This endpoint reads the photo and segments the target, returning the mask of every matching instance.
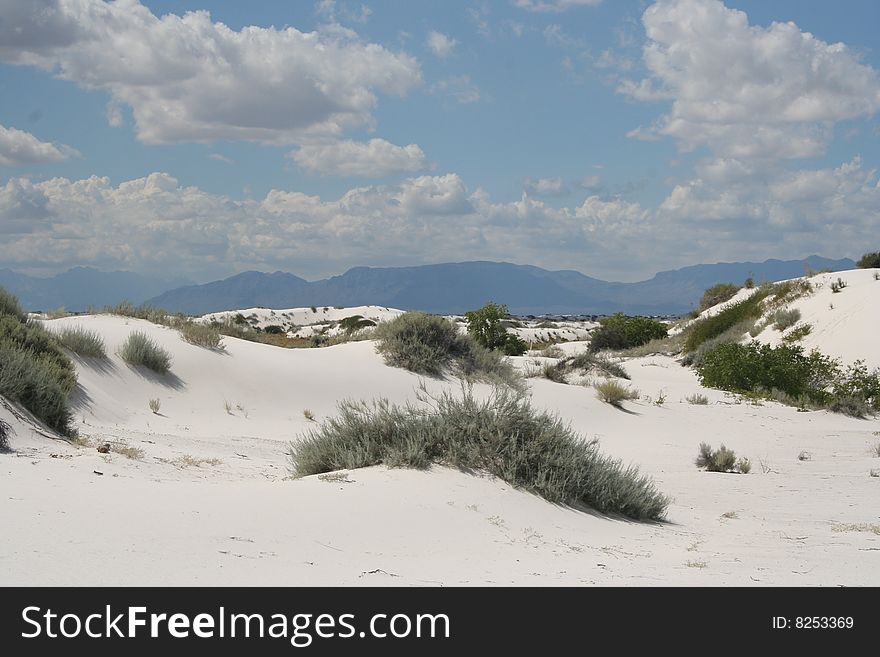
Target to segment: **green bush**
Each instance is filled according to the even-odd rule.
[[[751,335],[756,326],[753,319],[747,319],[731,327],[719,335],[702,342],[695,350],[688,352],[683,356],[681,361],[683,365],[697,367],[701,366],[706,355],[712,352],[719,346],[723,344],[738,343],[747,333]]]
[[[297,477],[382,464],[394,467],[427,468],[434,462],[468,471],[485,471],[515,487],[536,493],[555,503],[575,506],[585,505],[605,513],[617,513],[639,520],[661,520],[664,516],[670,500],[656,490],[653,482],[633,467],[601,455],[595,442],[586,441],[557,417],[534,409],[523,395],[507,389],[497,389],[489,399],[480,401],[466,388],[460,397],[446,393],[432,400],[430,409],[392,405],[385,399],[371,404],[346,401],[339,405],[338,416],[327,420],[290,445],[291,472]]]
[[[835,361],[815,351],[806,356],[800,346],[782,345],[773,349],[770,345],[754,342],[745,345],[733,343],[721,345],[706,355],[698,371],[701,382],[704,386],[738,392],[750,392],[777,389],[796,398],[804,395],[817,400],[824,400],[828,397],[825,389],[832,384],[838,373],[838,367]]]
[[[282,326],[278,325],[267,325],[263,330],[265,333],[270,334],[279,335],[286,334],[285,330]]]
[[[684,351],[688,352],[693,351],[704,342],[720,335],[735,326],[748,320],[756,320],[762,315],[762,302],[771,294],[772,289],[769,285],[758,289],[747,298],[737,303],[727,307],[711,317],[705,317],[694,322],[687,330],[687,336],[684,346]]]
[[[731,283],[720,283],[707,288],[704,292],[699,304],[698,308],[700,312],[704,311],[714,306],[729,300],[742,288]]]
[[[119,350],[118,355],[131,366],[143,366],[159,374],[166,374],[170,369],[172,359],[170,354],[142,332],[136,331],[130,334]]]
[[[512,334],[508,334],[502,349],[501,349],[505,355],[512,356],[522,356],[528,349],[528,345],[520,338],[516,335]]]
[[[65,328],[57,332],[56,336],[60,344],[65,348],[79,356],[106,360],[107,356],[103,339],[98,333],[80,326]]]
[[[0,316],[10,316],[22,323],[27,322],[27,313],[22,309],[16,296],[1,287],[0,288]]]
[[[582,371],[583,373],[598,372],[606,376],[622,378],[628,380],[630,377],[624,368],[620,364],[603,354],[595,354],[588,351],[564,359],[558,365],[568,369],[576,369]]]
[[[376,322],[364,318],[360,315],[354,315],[342,319],[339,323],[339,328],[343,330],[345,334],[349,335],[361,329],[376,326]]]
[[[490,302],[478,310],[465,312],[469,333],[478,344],[492,351],[497,349],[503,351],[506,355],[519,356],[527,351],[527,344],[516,335],[508,333],[506,325],[512,325],[512,322],[505,322],[505,318],[508,314],[508,307]]]
[[[597,393],[597,397],[602,401],[617,407],[621,406],[623,401],[636,400],[640,397],[638,390],[632,389],[613,380],[606,380],[606,381],[595,383],[594,387]]]
[[[194,345],[214,350],[222,350],[222,337],[217,327],[188,320],[179,324],[179,331],[182,338],[187,342]]]
[[[804,324],[794,329],[782,337],[782,340],[787,343],[794,343],[800,341],[812,332],[812,326],[809,324]]]
[[[630,317],[620,313],[600,320],[600,326],[592,332],[588,349],[592,352],[603,350],[616,350],[627,349],[643,345],[655,339],[661,339],[667,337],[667,328],[663,323],[644,317]]]
[[[857,265],[860,268],[880,268],[880,252],[874,252],[872,253],[866,253],[858,260]]]
[[[752,468],[749,459],[743,458],[737,459],[735,452],[727,448],[722,444],[718,450],[713,450],[709,444],[705,443],[701,443],[699,447],[698,455],[695,460],[696,467],[705,469],[711,472],[719,472],[726,473],[735,472],[743,474],[748,474]]]

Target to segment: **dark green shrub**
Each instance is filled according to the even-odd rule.
[[[522,356],[528,349],[528,345],[519,337],[513,334],[508,334],[502,349],[505,355],[512,356]]]
[[[570,505],[586,505],[604,513],[617,513],[639,520],[661,520],[670,500],[656,490],[652,481],[639,473],[636,468],[601,455],[595,442],[585,440],[555,416],[533,409],[525,397],[508,389],[499,389],[487,400],[477,400],[468,388],[459,397],[445,393],[432,401],[431,408],[400,407],[383,400],[370,404],[345,401],[339,405],[338,416],[327,420],[290,445],[291,470],[296,477],[383,464],[393,467],[427,468],[434,462],[469,471],[486,471],[515,487],[531,491],[555,503]]]
[[[286,334],[285,330],[282,326],[278,325],[268,325],[263,330],[266,334],[277,335]]]
[[[345,334],[349,335],[361,329],[376,326],[375,322],[371,320],[363,318],[361,315],[354,315],[342,319],[339,323],[339,328],[343,330]]]
[[[804,324],[794,329],[782,337],[782,340],[787,343],[794,343],[800,341],[812,332],[812,326],[809,324]]]
[[[129,364],[133,366],[143,366],[159,374],[165,374],[169,371],[171,364],[171,355],[145,334],[136,330],[130,334],[119,350],[119,356]]]
[[[508,313],[508,307],[490,302],[478,310],[465,312],[469,333],[477,343],[490,350],[504,349],[510,340],[503,321]]]
[[[746,345],[732,343],[721,345],[704,357],[702,365],[697,369],[702,385],[730,391],[745,392],[777,389],[795,398],[805,395],[816,400],[823,400],[827,398],[826,388],[832,384],[838,373],[838,367],[835,361],[815,351],[806,356],[800,346],[784,345],[774,348],[769,345],[753,342]]]
[[[643,345],[654,339],[667,338],[667,327],[662,323],[646,317],[630,317],[620,313],[600,320],[600,326],[592,332],[588,349],[591,353],[603,350],[616,350],[627,349]]]
[[[872,253],[866,253],[858,260],[857,265],[860,268],[880,268],[880,252],[874,252]]]
[[[741,287],[730,283],[720,283],[707,288],[704,292],[698,307],[700,312],[704,311],[714,306],[727,301],[737,294]]]

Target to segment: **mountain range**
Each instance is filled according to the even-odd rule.
[[[512,314],[606,314],[620,311],[631,314],[666,315],[684,314],[695,306],[705,288],[720,282],[742,283],[750,276],[756,283],[802,276],[807,268],[837,271],[856,267],[851,259],[830,260],[817,255],[801,260],[702,264],[659,273],[649,280],[631,283],[607,282],[572,270],[552,271],[533,266],[483,261],[383,268],[355,267],[338,276],[311,282],[290,273],[250,271],[201,285],[184,285],[128,272],[102,272],[88,268],[76,268],[50,278],[37,278],[0,269],[0,284],[18,296],[25,308],[45,310],[62,306],[74,311],[114,304],[124,300],[191,314],[255,307],[282,308],[317,306],[376,305],[452,315],[480,307],[489,300],[507,304]]]

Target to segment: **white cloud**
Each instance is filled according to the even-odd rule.
[[[124,120],[122,109],[118,103],[111,100],[111,101],[107,103],[105,112],[108,123],[111,127],[122,127]]]
[[[445,34],[435,31],[431,31],[427,36],[426,45],[434,55],[440,58],[445,58],[451,54],[457,43],[457,41]]]
[[[567,195],[570,191],[568,187],[562,179],[557,176],[552,178],[530,179],[525,180],[525,190],[531,194],[547,196],[560,196]]]
[[[598,6],[603,0],[514,0],[514,4],[518,7],[525,10],[533,12],[550,12],[557,13],[566,11],[573,8],[585,6]]]
[[[66,145],[43,142],[30,133],[11,127],[0,126],[0,166],[20,166],[58,162],[79,155],[76,150]]]
[[[643,60],[652,77],[640,81],[624,80],[617,90],[641,101],[673,99],[671,110],[650,127],[632,131],[631,136],[641,137],[650,133],[673,137],[685,151],[705,146],[720,157],[782,159],[802,158],[823,154],[832,138],[834,122],[873,114],[880,109],[880,78],[877,71],[865,64],[844,43],[829,44],[801,30],[793,23],[773,23],[769,27],[751,26],[744,12],[728,8],[717,0],[659,0],[646,9],[642,19],[649,40],[643,51]]]
[[[434,94],[451,98],[460,104],[467,104],[479,102],[482,97],[479,87],[466,75],[453,76],[439,80],[430,87],[429,91]]]
[[[372,139],[367,142],[358,142],[350,140],[306,144],[290,153],[290,157],[301,167],[324,174],[344,176],[381,177],[389,175],[419,171],[427,168],[428,164],[424,153],[418,145],[399,146],[382,139]]]
[[[234,160],[226,156],[219,153],[211,153],[207,156],[211,159],[228,164],[233,164]]]
[[[14,64],[38,66],[85,87],[107,90],[115,103],[131,106],[139,140],[150,143],[231,139],[293,144],[313,135],[338,135],[349,128],[371,126],[378,92],[402,96],[422,80],[416,59],[360,40],[354,32],[335,24],[307,34],[294,28],[245,27],[237,31],[212,20],[206,11],[158,17],[136,0],[108,4],[100,0],[15,0],[4,3],[4,18],[0,28],[0,60]]]

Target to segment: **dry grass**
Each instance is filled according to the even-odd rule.
[[[614,380],[607,380],[592,384],[600,400],[613,406],[620,407],[624,401],[637,400],[639,397],[639,391],[635,389],[625,386]]]
[[[876,535],[880,535],[880,524],[872,523],[857,523],[855,524],[843,524],[835,525],[832,529],[833,532],[863,532],[872,533]]]
[[[173,459],[169,459],[159,458],[160,461],[177,467],[184,468],[194,467],[198,468],[203,465],[214,466],[222,465],[222,460],[215,458],[199,458],[188,454],[184,454]]]

